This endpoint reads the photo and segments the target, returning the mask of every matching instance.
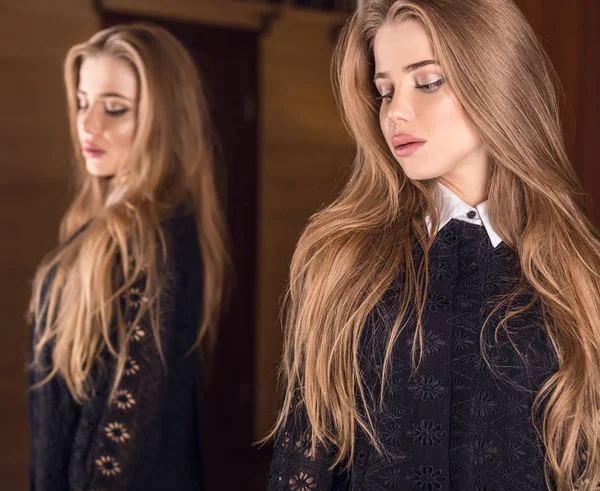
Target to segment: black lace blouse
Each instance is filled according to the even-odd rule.
[[[492,337],[499,316],[493,317],[484,335],[492,371],[481,357],[480,338],[483,324],[497,296],[510,291],[519,275],[517,258],[503,242],[494,248],[483,226],[453,219],[439,232],[430,255],[430,289],[424,317],[422,361],[416,374],[411,377],[411,349],[415,323],[406,328],[394,346],[390,376],[384,388],[384,407],[374,412],[376,429],[387,452],[380,455],[360,431],[356,439],[356,455],[348,471],[342,465],[330,471],[332,450],[321,448],[315,460],[307,455],[306,417],[302,413],[294,415],[276,441],[268,486],[270,491],[352,490],[357,491],[517,491],[539,491],[547,489],[544,478],[542,445],[532,422],[532,402],[541,385],[556,369],[556,361],[543,330],[539,308],[535,307],[509,321],[509,336],[500,330],[497,344]],[[373,407],[379,400],[384,349],[390,327],[396,317],[403,279],[402,274],[369,317],[361,345],[362,369]],[[529,298],[521,298],[518,303],[525,305]],[[418,261],[420,253],[415,251],[414,260]]]
[[[81,405],[73,400],[64,381],[56,377],[39,389],[29,391],[30,449],[30,489],[35,491],[96,490],[201,490],[200,442],[199,425],[200,366],[197,353],[186,356],[196,338],[199,320],[202,289],[202,265],[194,218],[190,215],[171,217],[165,224],[169,248],[168,280],[160,298],[161,340],[167,371],[163,366],[146,316],[135,326],[124,374],[114,398],[108,399],[114,373],[114,362],[110,356],[105,356],[106,363],[95,370],[93,397]],[[149,300],[143,296],[145,278],[141,277],[122,299],[126,319],[134,319],[141,304]],[[29,374],[29,387],[43,379],[43,373],[32,370]],[[51,364],[49,348],[44,354],[43,365]]]

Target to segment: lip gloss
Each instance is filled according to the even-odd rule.
[[[399,157],[405,157],[409,156],[413,154],[427,142],[415,142],[404,145],[400,145],[395,148],[395,154]]]

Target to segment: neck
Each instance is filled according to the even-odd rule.
[[[489,172],[489,165],[486,158],[485,162],[479,161],[476,166],[474,163],[466,164],[448,174],[439,177],[437,180],[452,191],[464,201],[468,205],[474,207],[483,202],[487,199]]]
[[[121,200],[125,194],[126,188],[123,182],[118,183],[115,177],[111,177],[107,179],[108,186],[106,194],[105,202],[105,206],[111,205]]]

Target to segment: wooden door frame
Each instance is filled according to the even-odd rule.
[[[233,459],[237,468],[246,469],[238,475],[245,479],[255,466],[256,452],[253,448],[255,403],[254,398],[255,351],[257,272],[258,133],[258,116],[259,32],[254,29],[244,29],[201,24],[186,18],[158,17],[136,12],[113,11],[106,8],[100,14],[103,27],[123,22],[146,20],[164,26],[175,34],[190,39],[196,35],[191,32],[218,34],[228,32],[229,37],[241,36],[248,39],[244,48],[255,54],[244,58],[247,64],[254,64],[252,87],[245,83],[245,89],[252,92],[254,108],[254,120],[248,124],[251,133],[243,136],[246,148],[253,154],[244,159],[233,160],[230,155],[223,136],[225,124],[213,117],[217,134],[223,142],[221,150],[223,161],[231,166],[225,169],[224,188],[225,192],[224,201],[230,234],[233,275],[232,294],[225,306],[206,384],[203,409],[203,435],[205,471],[207,490],[219,490],[219,479],[229,471],[231,463],[225,459]],[[215,72],[202,74],[210,96],[216,85],[210,78],[219,68],[215,62]],[[199,58],[206,59],[205,53],[197,52],[189,44],[187,48],[200,66]],[[217,99],[208,101],[214,116],[219,109]],[[233,486],[236,476],[226,476]],[[245,120],[238,125],[245,128]],[[254,47],[249,45],[254,38]]]

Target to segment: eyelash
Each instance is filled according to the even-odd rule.
[[[105,108],[105,113],[109,116],[114,117],[118,117],[128,112],[130,110],[127,108],[125,108],[117,110],[112,110],[112,111]],[[84,110],[88,108],[88,106],[82,106],[82,105],[78,103],[77,108],[79,110]]]
[[[437,81],[422,85],[415,85],[416,89],[422,90],[426,93],[431,93],[435,90],[431,90],[440,86],[444,83],[444,79],[439,79]],[[393,96],[393,92],[388,94],[376,96],[376,100],[381,101],[384,99],[388,99]]]
[[[130,110],[128,109],[123,109],[110,111],[106,109],[105,110],[105,111],[109,116],[116,117],[120,116],[128,112]]]

